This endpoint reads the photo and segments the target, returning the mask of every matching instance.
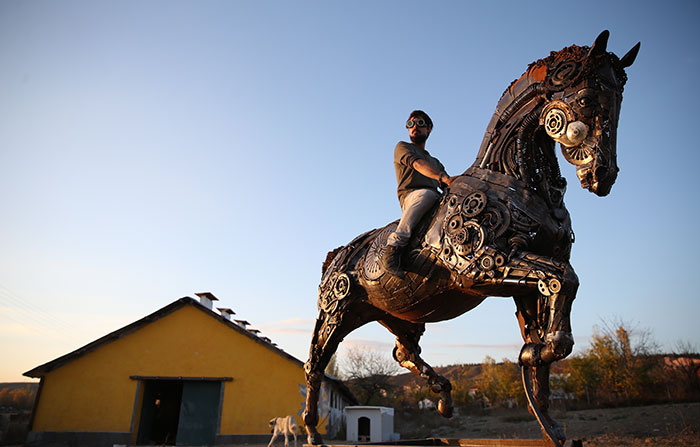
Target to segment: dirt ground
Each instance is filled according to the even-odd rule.
[[[622,447],[632,446],[655,447],[687,446],[700,447],[700,403],[686,403],[682,404],[572,411],[551,411],[552,416],[565,428],[568,439],[581,439],[584,446],[597,447],[601,446]],[[487,415],[457,415],[450,420],[438,419],[431,416],[410,422],[411,418],[398,416],[395,431],[400,432],[402,439],[429,437],[452,438],[482,438],[541,439],[539,426],[534,418],[525,411],[509,411]]]

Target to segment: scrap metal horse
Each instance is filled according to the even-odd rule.
[[[564,158],[575,166],[582,187],[602,197],[608,194],[617,177],[616,132],[627,68],[633,63],[639,49],[639,43],[621,59],[606,50],[609,31],[602,32],[591,47],[570,46],[530,65],[527,71],[504,91],[489,125],[474,164],[445,191],[438,207],[424,219],[401,260],[408,273],[403,280],[384,271],[379,262],[389,234],[395,229],[397,222],[359,236],[349,244],[332,251],[325,260],[319,292],[319,312],[305,369],[307,385],[306,408],[303,416],[310,445],[323,443],[317,430],[319,386],[328,361],[346,335],[368,322],[378,321],[397,337],[393,357],[404,367],[426,379],[432,390],[439,395],[438,412],[445,417],[452,416],[451,384],[421,359],[419,341],[427,323],[454,318],[474,308],[489,296],[513,297],[524,343],[519,358],[530,409],[542,426],[543,434],[558,446],[566,442],[563,430],[548,414],[550,364],[569,355],[574,344],[570,323],[570,309],[580,282],[569,262],[573,234],[568,212],[563,203],[566,182],[560,173],[553,142],[560,142]]]

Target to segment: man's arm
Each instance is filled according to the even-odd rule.
[[[413,162],[412,167],[425,176],[432,179],[436,180],[449,186],[452,184],[457,177],[456,176],[450,177],[446,172],[437,170],[424,160],[418,159]]]

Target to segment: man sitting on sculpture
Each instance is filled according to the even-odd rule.
[[[398,186],[397,193],[402,212],[402,216],[396,230],[389,235],[386,248],[381,258],[381,262],[384,269],[395,276],[402,278],[404,274],[400,261],[403,248],[408,244],[412,233],[423,216],[439,199],[438,187],[447,187],[457,178],[448,175],[442,163],[425,149],[425,143],[433,128],[433,123],[429,116],[422,110],[414,110],[406,123],[411,143],[400,141],[396,146],[394,152],[394,164]]]

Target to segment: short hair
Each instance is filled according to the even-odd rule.
[[[433,123],[431,119],[426,112],[425,112],[421,110],[413,110],[409,116],[409,120],[415,117],[422,117],[426,121],[429,128],[433,128]]]

